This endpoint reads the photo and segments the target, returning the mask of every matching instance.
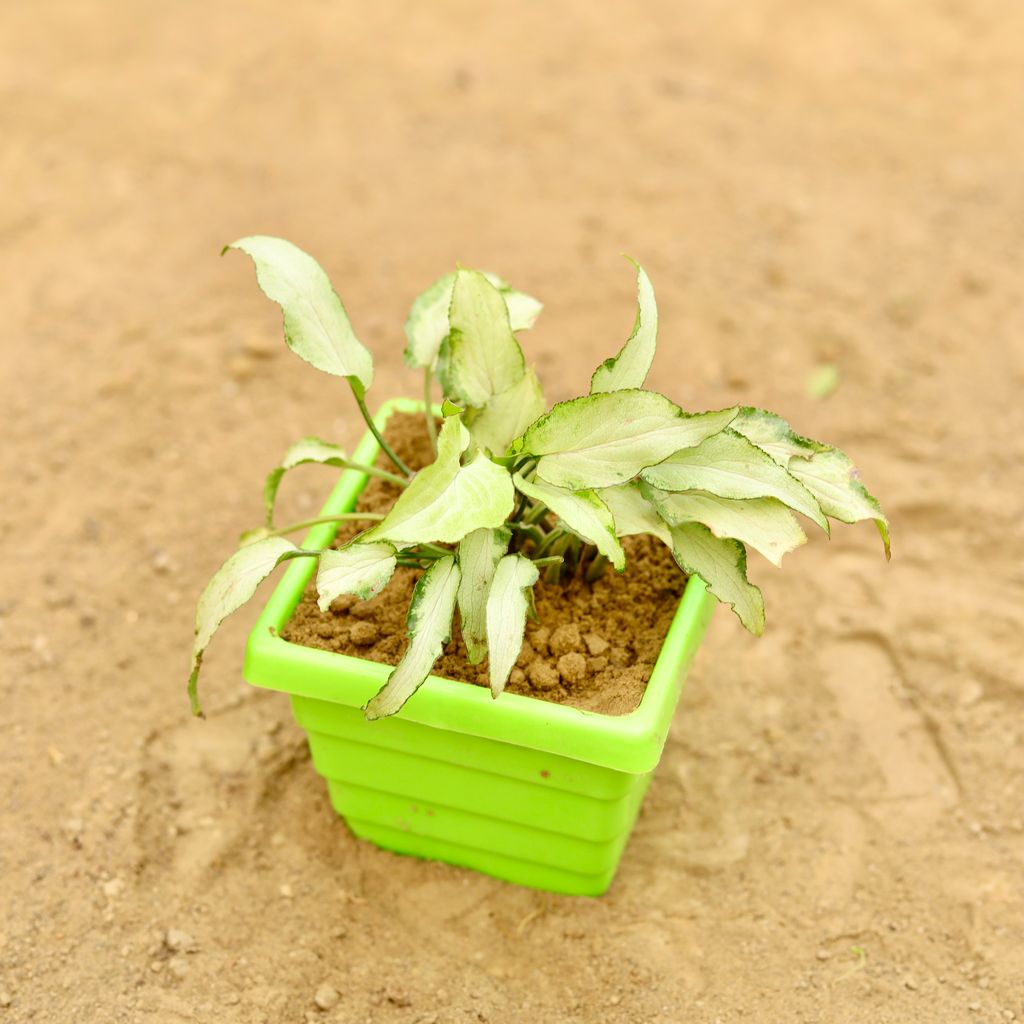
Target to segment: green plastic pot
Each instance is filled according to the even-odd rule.
[[[706,628],[714,602],[700,578],[689,579],[640,705],[622,717],[596,714],[511,693],[492,700],[488,689],[432,675],[396,716],[368,723],[360,710],[386,681],[390,666],[288,642],[279,637],[314,574],[314,560],[294,561],[273,593],[248,640],[244,675],[251,684],[291,694],[295,719],[307,733],[315,769],[326,779],[332,804],[355,834],[388,850],[468,867],[520,885],[566,894],[599,895],[610,885],[665,741],[687,669]],[[324,517],[351,510],[366,482],[366,476],[346,470],[324,506]],[[419,412],[423,406],[405,399],[385,403],[375,420],[382,430],[392,411]],[[325,523],[309,531],[305,547],[329,547],[337,525]],[[368,432],[353,458],[371,464],[380,448]]]

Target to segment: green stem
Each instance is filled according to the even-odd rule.
[[[540,520],[548,513],[548,507],[539,501],[526,515],[523,521],[528,524],[532,524],[536,523]]]
[[[551,556],[535,559],[533,560],[533,564],[539,567],[560,564],[563,560],[562,556]]]
[[[437,451],[437,431],[435,418],[432,409],[432,370],[429,365],[424,368],[424,386],[423,393],[425,422],[431,448],[436,457]]]
[[[359,409],[369,429],[379,444],[382,450],[405,477],[411,477],[413,473],[406,463],[395,453],[385,439],[375,423],[366,405],[364,396],[360,393],[362,389],[358,389],[353,385],[352,389]]]
[[[330,522],[339,522],[351,520],[382,520],[385,516],[380,513],[346,513],[342,514],[315,518],[294,523],[287,526],[276,528],[267,536],[280,536],[306,528]]]
[[[592,560],[584,576],[584,580],[589,583],[593,583],[601,577],[608,562],[607,557],[599,553]]]

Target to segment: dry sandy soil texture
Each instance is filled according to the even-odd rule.
[[[0,242],[3,573],[0,612],[0,1022],[394,1022],[979,1022],[1024,1020],[1024,538],[1021,531],[1024,443],[1024,8],[1014,0],[723,3],[543,4],[256,2],[125,4],[35,2],[0,7]],[[332,814],[283,697],[249,690],[239,678],[248,611],[219,636],[206,663],[207,723],[192,721],[183,695],[194,598],[241,528],[258,522],[260,479],[289,441],[310,432],[351,444],[361,431],[344,387],[294,359],[244,257],[217,258],[222,243],[254,231],[286,235],[320,256],[378,361],[378,398],[416,387],[401,365],[401,324],[411,297],[455,261],[492,268],[548,303],[526,346],[555,400],[579,392],[632,326],[635,281],[619,252],[642,259],[659,290],[663,344],[651,382],[693,409],[760,403],[851,452],[894,519],[895,560],[886,567],[870,524],[815,538],[779,572],[759,563],[771,623],[759,642],[720,610],[696,663],[645,809],[610,894],[599,900],[547,897],[452,868],[398,858],[355,841]],[[284,499],[293,512],[314,509],[330,484],[315,468],[292,479]],[[841,386],[825,401],[809,397],[806,381],[820,363],[836,364]],[[328,1011],[313,1005],[321,985],[339,994]]]

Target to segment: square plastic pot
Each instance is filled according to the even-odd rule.
[[[431,676],[395,717],[369,723],[360,710],[386,681],[390,666],[287,642],[280,635],[316,570],[312,559],[293,561],[269,600],[248,640],[244,675],[250,683],[290,694],[297,723],[307,732],[315,770],[326,779],[332,805],[355,834],[391,851],[468,867],[517,884],[559,893],[599,896],[610,885],[662,750],[686,673],[705,630],[714,602],[697,577],[687,584],[640,705],[626,716],[600,715],[507,692],[493,701],[487,688]],[[352,510],[367,478],[346,470],[322,510],[324,517]],[[304,546],[323,549],[333,541],[336,524],[323,524],[310,531]],[[419,412],[421,404],[397,399],[384,405],[375,420],[382,429],[392,411]],[[380,449],[369,433],[353,455],[358,462],[372,463]]]

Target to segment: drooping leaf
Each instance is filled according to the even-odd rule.
[[[586,396],[557,404],[529,427],[513,448],[520,452],[540,456],[536,474],[548,483],[571,489],[594,489],[612,486],[629,480],[646,467],[655,465],[681,449],[696,445],[725,428],[735,416],[735,408],[689,416],[668,399],[655,392],[630,389]]]
[[[490,451],[496,456],[503,456],[514,439],[518,437],[544,412],[546,405],[540,383],[535,372],[528,368],[519,381],[506,391],[492,397],[483,408],[473,411],[467,415],[467,422],[474,441],[479,447]]]
[[[373,363],[371,354],[357,339],[340,298],[333,289],[326,273],[314,259],[298,247],[282,239],[268,236],[249,236],[224,247],[246,252],[255,262],[258,284],[267,296],[282,307],[286,343],[296,354],[315,367],[327,373],[354,379],[365,392],[372,385]]]
[[[512,531],[505,527],[497,529],[480,529],[469,534],[459,543],[458,560],[461,572],[461,580],[458,593],[458,606],[460,614],[462,634],[466,644],[469,664],[479,664],[487,654],[486,621],[487,596],[498,562],[507,553]]]
[[[642,489],[663,519],[671,526],[694,522],[704,524],[717,538],[733,538],[758,551],[778,567],[784,555],[804,543],[807,539],[790,510],[775,498],[732,499],[697,491],[673,492],[661,491],[644,484]]]
[[[496,698],[504,688],[521,650],[529,605],[528,594],[539,578],[538,570],[531,560],[519,554],[510,554],[501,559],[494,574],[487,602],[486,617],[489,654],[489,677],[492,696]]]
[[[830,448],[816,453],[810,458],[793,458],[789,465],[789,472],[813,494],[825,514],[844,523],[873,520],[882,538],[887,559],[891,556],[888,522],[877,500],[861,483],[857,469],[849,458],[840,449]]]
[[[707,439],[697,446],[681,450],[657,465],[643,470],[641,476],[646,482],[659,489],[669,491],[697,490],[728,498],[750,498],[773,497],[809,518],[828,532],[828,522],[810,491],[767,454],[744,437],[728,429]]]
[[[787,467],[792,457],[809,457],[819,451],[825,450],[826,446],[795,433],[784,419],[766,410],[750,407],[741,407],[736,418],[730,425],[730,429],[741,434],[772,457],[780,466]]]
[[[451,636],[451,626],[461,574],[455,556],[447,556],[436,561],[424,572],[415,587],[407,619],[409,644],[399,664],[391,674],[386,684],[368,703],[364,710],[367,719],[372,720],[391,715],[398,711],[426,679]]]
[[[467,466],[461,465],[460,458],[470,442],[470,435],[456,415],[444,420],[438,439],[438,453],[436,461],[418,472],[381,522],[362,536],[364,540],[386,540],[398,547],[431,542],[452,543],[460,540],[475,529],[500,527],[513,509],[514,490],[510,473],[480,452]]]
[[[644,534],[652,535],[671,548],[672,540],[668,526],[642,492],[640,486],[636,481],[599,490],[598,495],[605,503],[612,514],[617,536],[622,537]]]
[[[603,393],[623,389],[641,388],[650,369],[655,354],[658,323],[658,315],[653,286],[648,276],[639,263],[630,259],[637,271],[638,297],[638,306],[633,332],[617,356],[608,359],[592,374],[591,393]]]
[[[353,594],[364,600],[368,600],[380,592],[390,580],[396,567],[396,549],[392,544],[385,542],[369,542],[355,541],[339,549],[325,551],[320,557],[316,581],[318,596],[318,606],[321,612],[327,612],[334,600],[342,595]]]
[[[524,357],[510,325],[508,310],[500,292],[479,271],[459,270],[456,275],[449,314],[450,332],[442,346],[438,372],[445,394],[470,407],[481,408],[494,396],[506,391],[519,381],[525,372]]]
[[[188,687],[193,713],[201,716],[197,692],[198,677],[204,651],[222,621],[248,601],[261,583],[280,562],[298,554],[299,550],[292,542],[280,537],[268,537],[249,544],[233,553],[214,574],[199,599],[197,606],[191,670]]]
[[[691,523],[672,527],[673,553],[676,561],[685,572],[700,576],[706,583],[710,592],[722,602],[730,605],[746,629],[756,635],[762,635],[765,623],[764,604],[761,591],[746,579],[746,554],[743,545],[736,540],[716,538],[707,527],[697,523]]]
[[[608,507],[593,490],[568,490],[548,484],[540,480],[529,481],[517,474],[514,478],[515,485],[523,494],[546,505],[561,521],[563,525],[586,542],[594,545],[613,565],[620,572],[625,570],[625,554],[617,538],[614,519]]]
[[[279,466],[272,470],[267,476],[264,487],[264,500],[266,512],[266,525],[272,526],[276,495],[283,477],[287,471],[301,464],[316,463],[338,466],[343,465],[347,457],[345,453],[340,447],[313,437],[305,437],[292,445],[286,452]]]
[[[414,301],[405,325],[407,344],[404,354],[407,365],[414,367],[434,367],[442,344],[449,333],[449,313],[456,274],[451,271],[437,280]],[[532,328],[543,307],[540,302],[527,294],[514,290],[497,275],[482,270],[483,276],[500,291],[508,310],[511,330],[515,332]]]

